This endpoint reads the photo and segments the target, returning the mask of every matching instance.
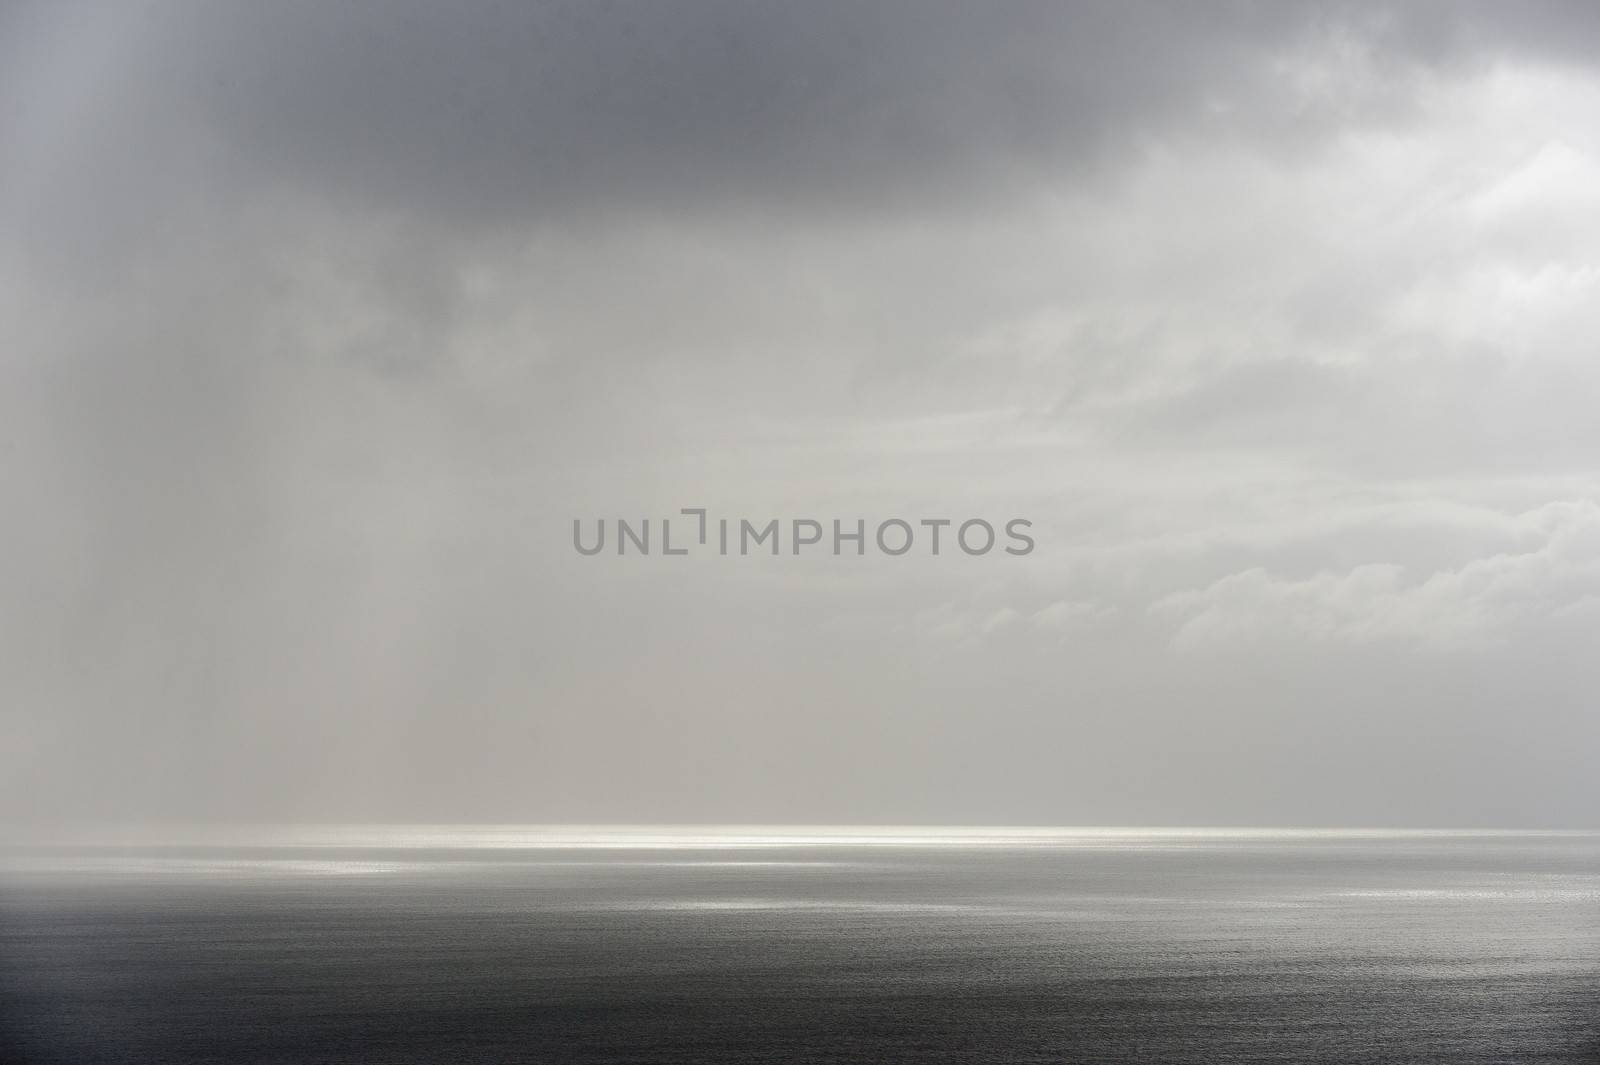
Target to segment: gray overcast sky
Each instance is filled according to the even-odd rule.
[[[1596,826],[1600,751],[1600,8],[1592,4],[831,4],[4,4],[0,14],[0,817],[23,822],[110,818]],[[697,504],[732,517],[1033,519],[1031,556],[583,558],[571,549],[571,519],[662,517]]]

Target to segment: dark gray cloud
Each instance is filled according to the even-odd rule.
[[[1306,31],[1306,18],[1287,9],[1020,5],[987,10],[958,5],[696,4],[677,6],[647,4],[387,5],[380,9],[309,4],[71,9],[36,18],[35,36],[88,44],[101,32],[116,95],[99,103],[84,158],[152,169],[174,128],[205,140],[188,150],[220,153],[232,180],[268,173],[344,200],[499,219],[506,214],[707,206],[841,204],[879,210],[932,189],[994,190],[1090,163],[1112,148],[1122,150],[1167,117],[1232,100],[1259,75],[1259,53]]]
[[[1577,56],[1600,32],[1586,6],[1437,5],[1389,9],[1327,4],[817,4],[695,2],[689,4],[249,5],[25,6],[12,14],[11,128],[37,123],[33,190],[52,241],[73,237],[104,254],[124,239],[147,246],[172,226],[220,224],[249,190],[313,196],[348,210],[391,210],[474,231],[527,219],[572,222],[665,211],[895,212],[975,197],[993,199],[1101,179],[1172,132],[1253,140],[1273,151],[1309,146],[1343,123],[1405,121],[1418,77],[1517,48]],[[1361,70],[1296,72],[1295,56],[1320,52],[1328,44]]]

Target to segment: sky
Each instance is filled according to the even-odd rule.
[[[1600,123],[1600,8],[1588,3],[992,3],[129,3],[0,5],[0,821],[337,821],[1596,827],[1600,820]],[[669,518],[688,506],[738,520],[1028,519],[1036,547],[1026,555],[907,552],[581,556],[572,523]]]

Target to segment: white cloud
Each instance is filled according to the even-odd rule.
[[[1438,649],[1459,650],[1502,640],[1517,628],[1552,620],[1581,620],[1600,591],[1600,504],[1585,500],[1554,502],[1519,516],[1514,523],[1519,539],[1532,538],[1535,544],[1475,559],[1455,569],[1440,570],[1420,577],[1403,566],[1381,562],[1361,564],[1343,573],[1325,572],[1299,579],[1275,577],[1259,567],[1235,573],[1205,587],[1176,593],[1154,603],[1152,613],[1178,623],[1172,640],[1176,649],[1192,651],[1293,641],[1356,644],[1396,641]]]

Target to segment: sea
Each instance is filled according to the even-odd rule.
[[[1575,832],[1144,829],[343,825],[128,831],[13,842],[0,851],[0,1060],[10,1065],[384,1063],[1084,1063],[1600,1063],[1600,834]]]

